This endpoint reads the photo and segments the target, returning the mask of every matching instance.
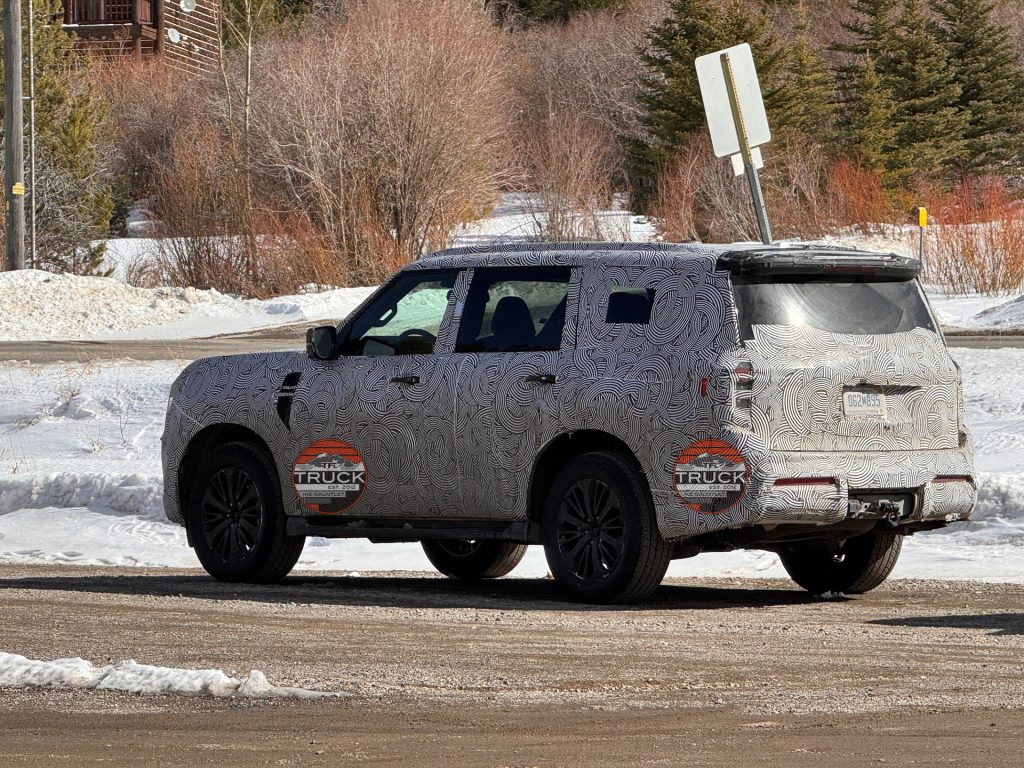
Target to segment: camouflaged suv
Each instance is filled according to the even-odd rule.
[[[283,578],[298,560],[306,536],[363,537],[375,542],[419,541],[435,567],[454,578],[500,577],[516,566],[529,544],[543,544],[553,576],[571,596],[593,602],[643,599],[660,583],[672,558],[750,547],[777,552],[794,581],[813,592],[863,592],[880,584],[894,567],[904,536],[968,518],[975,499],[972,453],[963,418],[960,376],[918,283],[919,261],[891,255],[821,248],[643,244],[517,245],[443,251],[401,270],[339,325],[310,329],[305,350],[202,359],[188,366],[172,387],[163,445],[166,515],[184,526],[203,566],[219,580],[269,582]]]

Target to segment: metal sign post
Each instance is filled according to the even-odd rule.
[[[713,148],[717,157],[729,157],[737,176],[745,174],[751,191],[753,204],[762,242],[768,245],[773,240],[758,172],[763,165],[759,148],[770,141],[771,135],[751,49],[748,43],[698,57],[695,62],[696,69]]]
[[[720,59],[740,148],[740,152],[747,180],[751,190],[753,205],[763,244],[769,244],[773,241],[758,172],[753,160],[746,127],[737,92],[734,74],[729,52],[721,52]]]

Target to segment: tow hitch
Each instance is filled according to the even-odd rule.
[[[888,522],[891,527],[898,527],[901,516],[901,505],[891,501],[882,501],[878,503],[880,516]]]
[[[873,520],[884,521],[893,527],[897,527],[904,521],[911,517],[915,509],[916,494],[912,493],[865,493],[857,494],[851,493],[848,519]]]

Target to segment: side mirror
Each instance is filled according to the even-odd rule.
[[[306,337],[306,351],[309,358],[320,360],[328,360],[336,358],[339,344],[337,329],[333,326],[319,326],[307,330]]]

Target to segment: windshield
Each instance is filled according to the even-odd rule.
[[[893,334],[923,328],[934,332],[935,328],[917,281],[886,281],[867,279],[849,280],[793,278],[780,280],[733,280],[739,318],[739,332],[741,340],[753,339],[753,326],[762,325],[804,326],[832,333],[863,335]]]

